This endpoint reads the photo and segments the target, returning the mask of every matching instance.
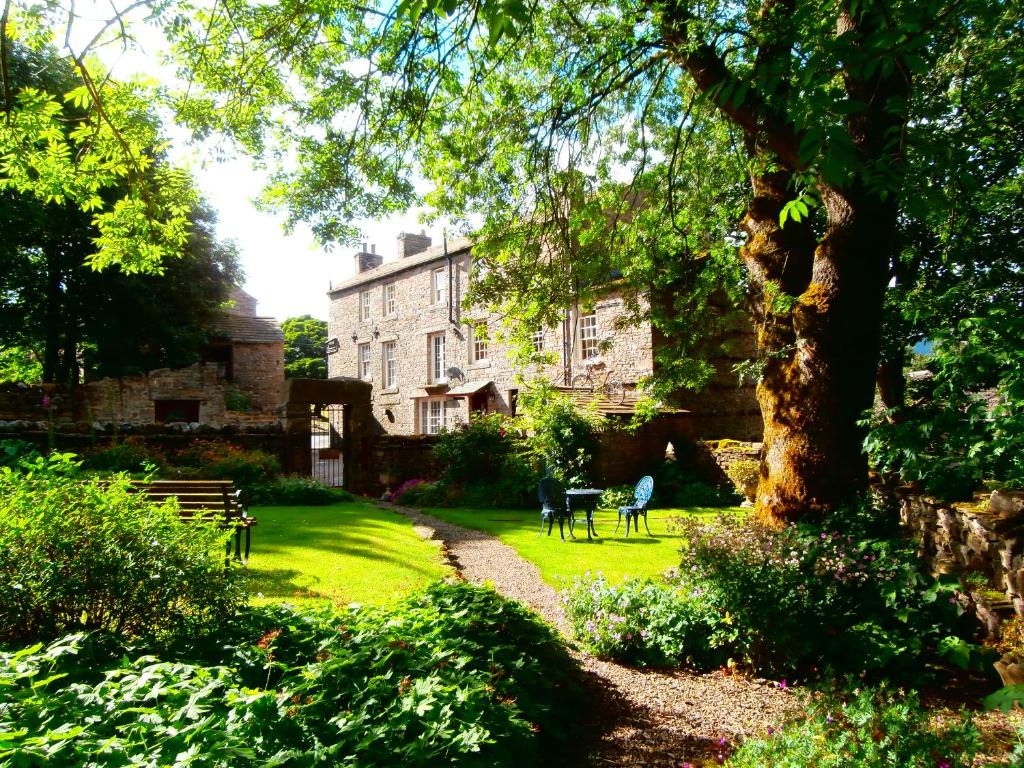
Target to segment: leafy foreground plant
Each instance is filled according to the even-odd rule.
[[[73,631],[99,630],[128,638],[170,632],[198,632],[242,603],[236,571],[224,569],[224,533],[215,523],[181,522],[176,503],[152,504],[141,494],[133,493],[125,476],[106,480],[77,478],[77,465],[65,454],[23,465],[24,473],[0,467],[0,644],[45,641]]]
[[[774,730],[767,737],[745,741],[726,764],[730,768],[805,768],[810,765],[819,768],[886,768],[892,766],[903,768],[965,768],[972,765],[979,745],[978,734],[968,715],[940,730],[934,727],[914,695],[869,689],[858,692],[847,700],[833,699],[814,706],[806,720]]]
[[[834,514],[821,526],[789,527],[778,532],[732,516],[710,523],[693,518],[678,523],[688,544],[681,568],[672,570],[663,582],[635,581],[612,587],[600,579],[579,581],[566,593],[567,612],[577,638],[596,653],[638,664],[668,665],[682,663],[708,670],[731,658],[765,675],[815,677],[846,673],[914,679],[927,670],[924,661],[936,660],[942,649],[956,646],[947,639],[955,633],[960,608],[953,597],[953,585],[945,585],[921,572],[915,548],[889,530],[879,529],[876,512],[865,506]]]
[[[574,722],[583,705],[575,666],[551,629],[492,591],[459,583],[437,585],[387,611],[352,607],[338,614],[305,612],[279,607],[242,611],[214,634],[131,660],[112,652],[91,678],[75,656],[91,642],[78,636],[0,656],[0,766],[92,766],[99,754],[104,764],[236,766],[301,765],[374,766],[413,765],[505,766],[560,762],[576,734]]]

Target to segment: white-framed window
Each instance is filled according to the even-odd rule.
[[[388,283],[383,288],[383,315],[390,316],[396,314],[396,283]]]
[[[542,326],[538,326],[531,334],[531,343],[535,353],[542,353],[544,349],[544,329]]]
[[[447,369],[445,345],[445,334],[442,332],[428,335],[428,383],[444,383],[447,379]]]
[[[359,298],[360,305],[359,312],[360,321],[366,321],[370,319],[371,307],[371,291],[361,291]]]
[[[382,352],[382,376],[384,388],[393,388],[397,386],[397,374],[396,341],[382,342],[381,348]]]
[[[471,363],[477,363],[487,361],[489,352],[487,328],[486,323],[478,323],[472,326],[471,335],[471,348],[470,346]]]
[[[447,296],[447,291],[448,287],[447,280],[446,269],[442,267],[432,271],[431,276],[431,304],[437,305],[445,303]]]
[[[370,343],[358,344],[358,375],[361,380],[368,380],[371,378],[370,363]]]
[[[432,435],[438,434],[445,424],[445,398],[430,398],[420,400],[419,425],[421,434]]]
[[[580,357],[583,361],[598,357],[599,353],[599,345],[597,331],[597,320],[595,312],[587,315],[582,315],[579,320],[579,341]]]

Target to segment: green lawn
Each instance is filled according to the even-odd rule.
[[[253,542],[248,568],[248,587],[254,602],[331,603],[342,605],[349,603],[385,604],[452,572],[441,556],[437,542],[423,540],[415,533],[408,519],[364,501],[327,506],[293,507],[260,507],[250,510],[259,522],[252,532]]]
[[[556,588],[561,588],[576,575],[600,572],[611,581],[619,581],[625,576],[654,576],[680,563],[681,535],[668,530],[667,519],[690,515],[704,515],[713,517],[724,512],[746,512],[738,508],[716,509],[701,508],[652,510],[648,513],[648,524],[653,535],[648,537],[641,519],[639,535],[632,531],[628,539],[624,537],[624,522],[617,533],[613,533],[618,517],[614,510],[599,510],[595,516],[595,525],[599,538],[591,542],[587,541],[585,522],[576,526],[576,540],[560,541],[556,522],[550,537],[540,534],[540,510],[442,509],[432,508],[423,511],[447,521],[493,534],[517,551],[521,556],[537,565],[544,580]]]

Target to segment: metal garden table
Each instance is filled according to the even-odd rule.
[[[591,540],[591,535],[598,536],[594,527],[593,516],[604,489],[585,488],[581,489],[566,489],[566,507],[570,514],[570,520],[573,520],[576,512],[585,512],[587,527],[588,540]],[[572,522],[569,529],[572,534]]]

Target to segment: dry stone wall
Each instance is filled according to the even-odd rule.
[[[907,488],[900,488],[892,491],[899,502],[902,521],[918,538],[920,555],[929,561],[934,573],[956,575],[979,574],[988,579],[988,588],[974,590],[971,595],[981,616],[992,630],[1000,612],[1012,610],[1024,616],[1024,492],[994,492],[989,495],[980,494],[971,502],[945,503]]]

